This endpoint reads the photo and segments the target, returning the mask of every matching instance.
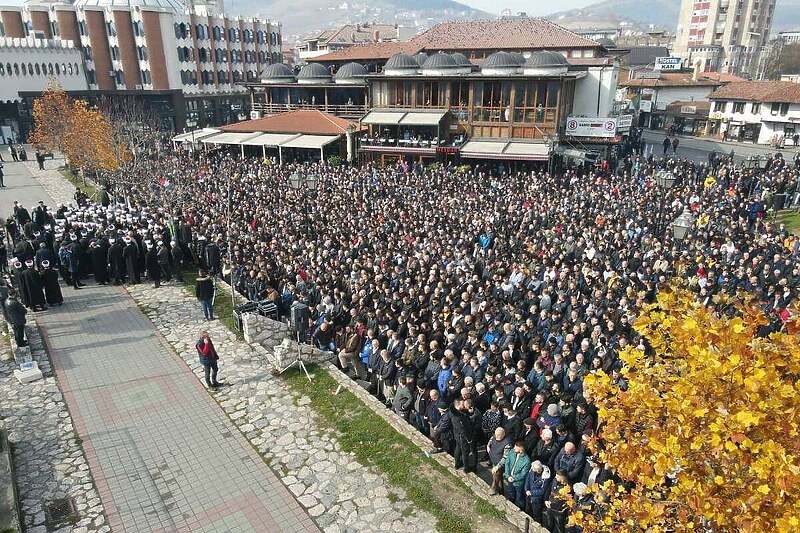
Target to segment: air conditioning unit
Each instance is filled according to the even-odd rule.
[[[258,111],[251,111],[250,114],[250,119],[252,120],[256,120],[261,118],[261,113]]]

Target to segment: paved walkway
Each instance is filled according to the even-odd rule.
[[[151,322],[138,310],[122,289],[92,286],[79,291],[67,291],[68,305],[37,317],[68,403],[113,531],[205,531],[239,531],[288,532],[317,531],[315,524],[220,409],[192,373],[156,333]]]

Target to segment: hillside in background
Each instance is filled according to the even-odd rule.
[[[396,23],[406,26],[426,28],[446,20],[492,18],[494,16],[452,0],[276,0],[239,0],[228,9],[240,13],[258,14],[283,23],[284,44],[291,45],[300,37],[325,29],[348,23],[378,22],[387,23]]]
[[[633,23],[641,29],[647,29],[651,24],[660,29],[671,31],[676,29],[681,0],[605,0],[587,6],[581,9],[575,9],[553,13],[547,17],[557,22],[575,24],[595,24],[599,26],[615,26],[622,22]],[[772,31],[773,33],[793,29],[800,29],[800,0],[777,0]]]

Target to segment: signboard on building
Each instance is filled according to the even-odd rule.
[[[642,112],[652,112],[653,102],[650,100],[642,100],[640,101],[639,110]]]
[[[657,57],[655,60],[654,69],[658,71],[677,71],[681,70],[681,66],[682,60],[678,57]]]
[[[617,122],[617,130],[626,132],[630,130],[633,120],[633,115],[629,114],[623,114],[618,117]]]
[[[693,105],[682,105],[680,108],[680,113],[683,114],[687,114],[691,115],[696,114],[697,110],[697,107]]]
[[[611,138],[615,137],[617,128],[617,118],[599,117],[595,118],[567,117],[565,133],[570,136],[602,138]]]

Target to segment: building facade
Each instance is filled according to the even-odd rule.
[[[406,42],[384,42],[353,46],[323,55],[296,72],[286,65],[272,65],[258,83],[246,84],[252,95],[253,117],[304,109],[316,109],[360,122],[362,132],[358,138],[358,154],[384,164],[402,159],[410,162],[438,159],[486,159],[511,162],[547,161],[562,140],[574,147],[598,140],[569,138],[564,127],[569,118],[597,117],[600,125],[617,123],[613,117],[620,61],[600,43],[577,34],[546,20],[521,17],[511,19],[442,23]],[[610,135],[603,135],[601,151],[621,138],[613,130]]]
[[[708,133],[721,139],[744,141],[767,145],[791,144],[793,136],[800,133],[800,84],[787,81],[745,81],[727,84],[710,95],[711,107],[708,119],[709,124]]]
[[[170,110],[161,109],[164,128],[181,129],[188,123],[193,126],[218,125],[238,120],[247,115],[249,102],[241,82],[257,80],[260,71],[270,64],[281,61],[281,24],[255,18],[227,17],[216,3],[185,4],[177,0],[78,0],[74,3],[29,3],[24,6],[0,6],[0,35],[11,39],[57,39],[70,42],[81,55],[81,65],[89,94],[142,96],[172,94]]]
[[[756,76],[759,65],[760,56],[768,40],[773,18],[775,0],[682,0],[673,53],[687,60],[692,67],[699,65],[702,71],[715,71],[747,76]]]
[[[395,42],[407,40],[415,34],[414,28],[400,26],[393,24],[367,23],[363,24],[347,24],[334,29],[329,29],[304,38],[296,47],[298,58],[304,62],[312,60],[320,56],[356,45],[381,42]]]

